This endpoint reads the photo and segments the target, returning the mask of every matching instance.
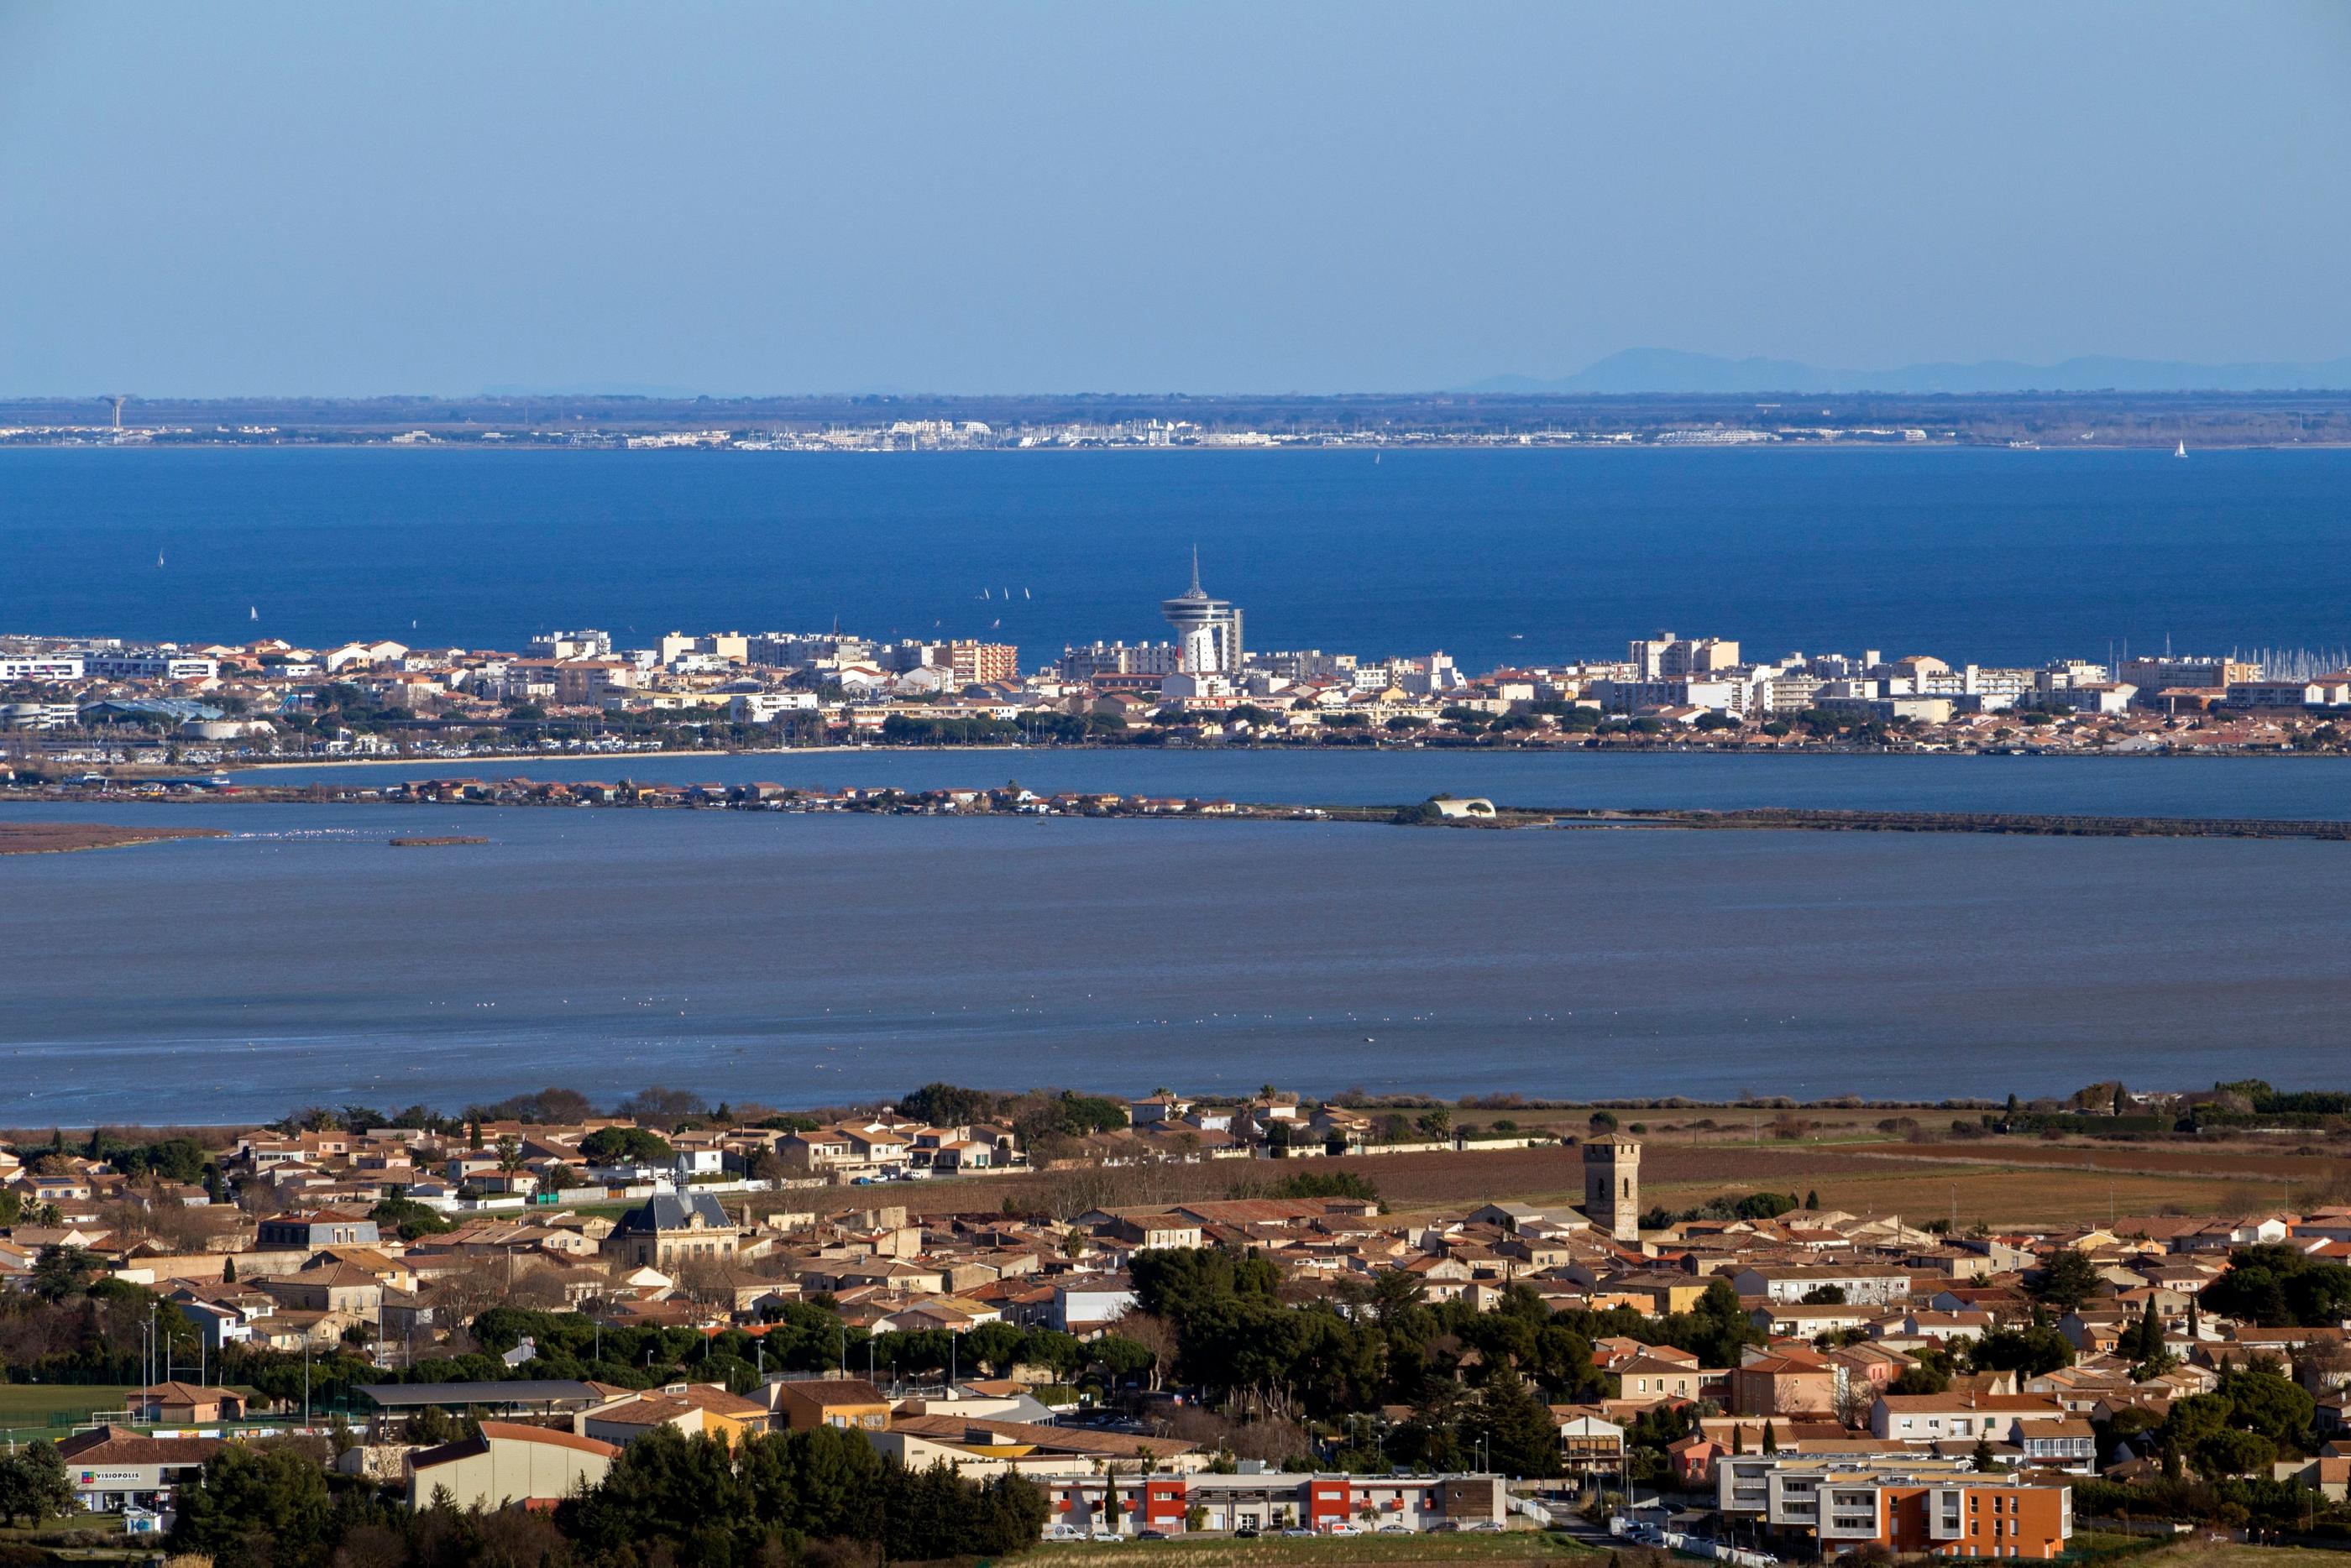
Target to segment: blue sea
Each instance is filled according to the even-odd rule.
[[[602,626],[630,642],[674,630],[849,628],[876,636],[983,635],[1017,642],[1032,667],[1075,639],[1164,638],[1157,602],[1184,587],[1196,543],[1206,586],[1245,608],[1249,646],[1395,654],[1446,649],[1469,668],[1604,655],[1660,628],[1740,639],[1753,652],[1876,648],[1987,663],[2104,655],[2109,645],[2206,650],[2351,642],[2340,585],[2351,576],[2351,451],[2158,452],[1559,450],[1327,451],[917,454],[515,452],[265,448],[0,451],[0,629],[319,644],[363,637],[508,649],[553,627]]]
[[[611,1098],[655,1082],[789,1106],[881,1097],[936,1076],[998,1086],[1395,1088],[1453,1094],[1922,1096],[2062,1092],[2104,1077],[2175,1087],[2254,1074],[2299,1086],[2351,1078],[2351,845],[1893,835],[1420,832],[1343,825],[832,817],[745,814],[174,804],[5,808],[56,818],[228,826],[234,838],[0,862],[0,1123],[258,1118],[315,1102],[464,1104],[558,1083]],[[1658,627],[1736,637],[1757,649],[1873,647],[1996,662],[2134,648],[2341,644],[2351,453],[1525,452],[851,455],[279,451],[0,452],[0,628],[515,647],[535,629],[601,623],[621,635],[842,625],[879,634],[996,631],[1035,655],[1092,636],[1150,639],[1198,540],[1207,585],[1245,606],[1253,646],[1454,653],[1469,666],[1603,653]],[[895,751],[319,769],[335,780],[465,774],[1069,788],[1330,803],[1413,800],[1441,789],[1544,805],[1802,805],[2326,817],[2351,816],[2351,764],[2341,761],[1130,751]],[[393,850],[391,836],[480,833],[485,846]]]

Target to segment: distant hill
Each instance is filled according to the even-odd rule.
[[[2252,362],[2215,365],[2086,356],[2043,367],[2011,361],[1916,364],[1885,370],[1834,369],[1784,359],[1739,358],[1641,348],[1614,354],[1573,375],[1554,379],[1501,375],[1460,389],[1471,392],[1585,394],[1703,393],[1998,393],[2082,391],[2252,391],[2351,388],[2351,358],[2308,363]]]

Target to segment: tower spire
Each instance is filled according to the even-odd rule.
[[[1190,587],[1190,592],[1196,595],[1203,592],[1200,580],[1197,545],[1196,541],[1192,548],[1192,566]]]

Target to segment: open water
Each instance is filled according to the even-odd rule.
[[[1605,654],[1660,628],[1738,638],[1758,651],[1874,648],[1992,664],[2104,654],[2108,642],[2203,649],[2351,641],[2339,585],[2351,577],[2351,451],[2157,453],[2153,452],[1568,450],[1395,452],[1104,452],[890,455],[261,448],[0,451],[0,628],[212,639],[277,636],[315,645],[362,636],[513,649],[538,629],[597,625],[640,645],[666,630],[850,628],[877,636],[986,635],[1018,643],[1032,665],[1075,639],[1164,638],[1157,602],[1184,587],[1196,542],[1207,587],[1245,608],[1249,646],[1387,654],[1447,649],[1470,667]]]
[[[660,1082],[789,1106],[885,1095],[933,1077],[1140,1091],[1158,1083],[1548,1094],[1992,1094],[2066,1090],[2103,1076],[2175,1085],[2256,1073],[2285,1085],[2342,1084],[2351,1070],[2351,847],[2332,844],[1805,834],[1418,833],[1343,825],[896,819],[697,813],[172,805],[24,808],[57,817],[231,826],[237,838],[0,861],[0,1122],[246,1118],[319,1101],[462,1103],[559,1082],[609,1096]],[[0,628],[515,646],[532,629],[852,626],[876,632],[995,631],[1035,651],[1091,636],[1148,638],[1197,537],[1209,587],[1245,605],[1253,645],[1455,652],[1468,664],[1596,652],[1663,624],[1761,647],[1876,647],[1994,661],[2103,650],[2107,638],[2192,648],[2342,642],[2351,454],[1494,452],[981,455],[932,459],[434,452],[0,452]],[[983,751],[392,765],[376,776],[453,774],[1092,788],[1264,800],[1400,801],[1447,789],[1528,805],[1789,805],[2342,817],[2351,773],[2341,762]],[[486,833],[488,846],[394,851],[392,835]]]
[[[2351,1039],[2351,846],[2329,843],[1885,835],[1432,832],[1342,825],[928,818],[398,806],[160,805],[28,808],[53,816],[226,826],[250,837],[1,860],[0,1124],[171,1117],[237,1119],[324,1101],[462,1103],[559,1082],[611,1096],[656,1082],[790,1106],[887,1095],[934,1078],[1142,1092],[1159,1083],[1579,1095],[1787,1093],[1896,1096],[2062,1091],[2109,1075],[2167,1085],[2257,1073],[2286,1085],[2340,1084]],[[394,850],[392,835],[487,834],[486,846]]]

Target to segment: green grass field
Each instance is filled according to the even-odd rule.
[[[128,1396],[139,1386],[0,1383],[0,1429],[11,1441],[24,1441],[41,1437],[56,1438],[68,1434],[71,1425],[54,1425],[52,1417],[87,1418],[92,1412],[121,1409]]]

